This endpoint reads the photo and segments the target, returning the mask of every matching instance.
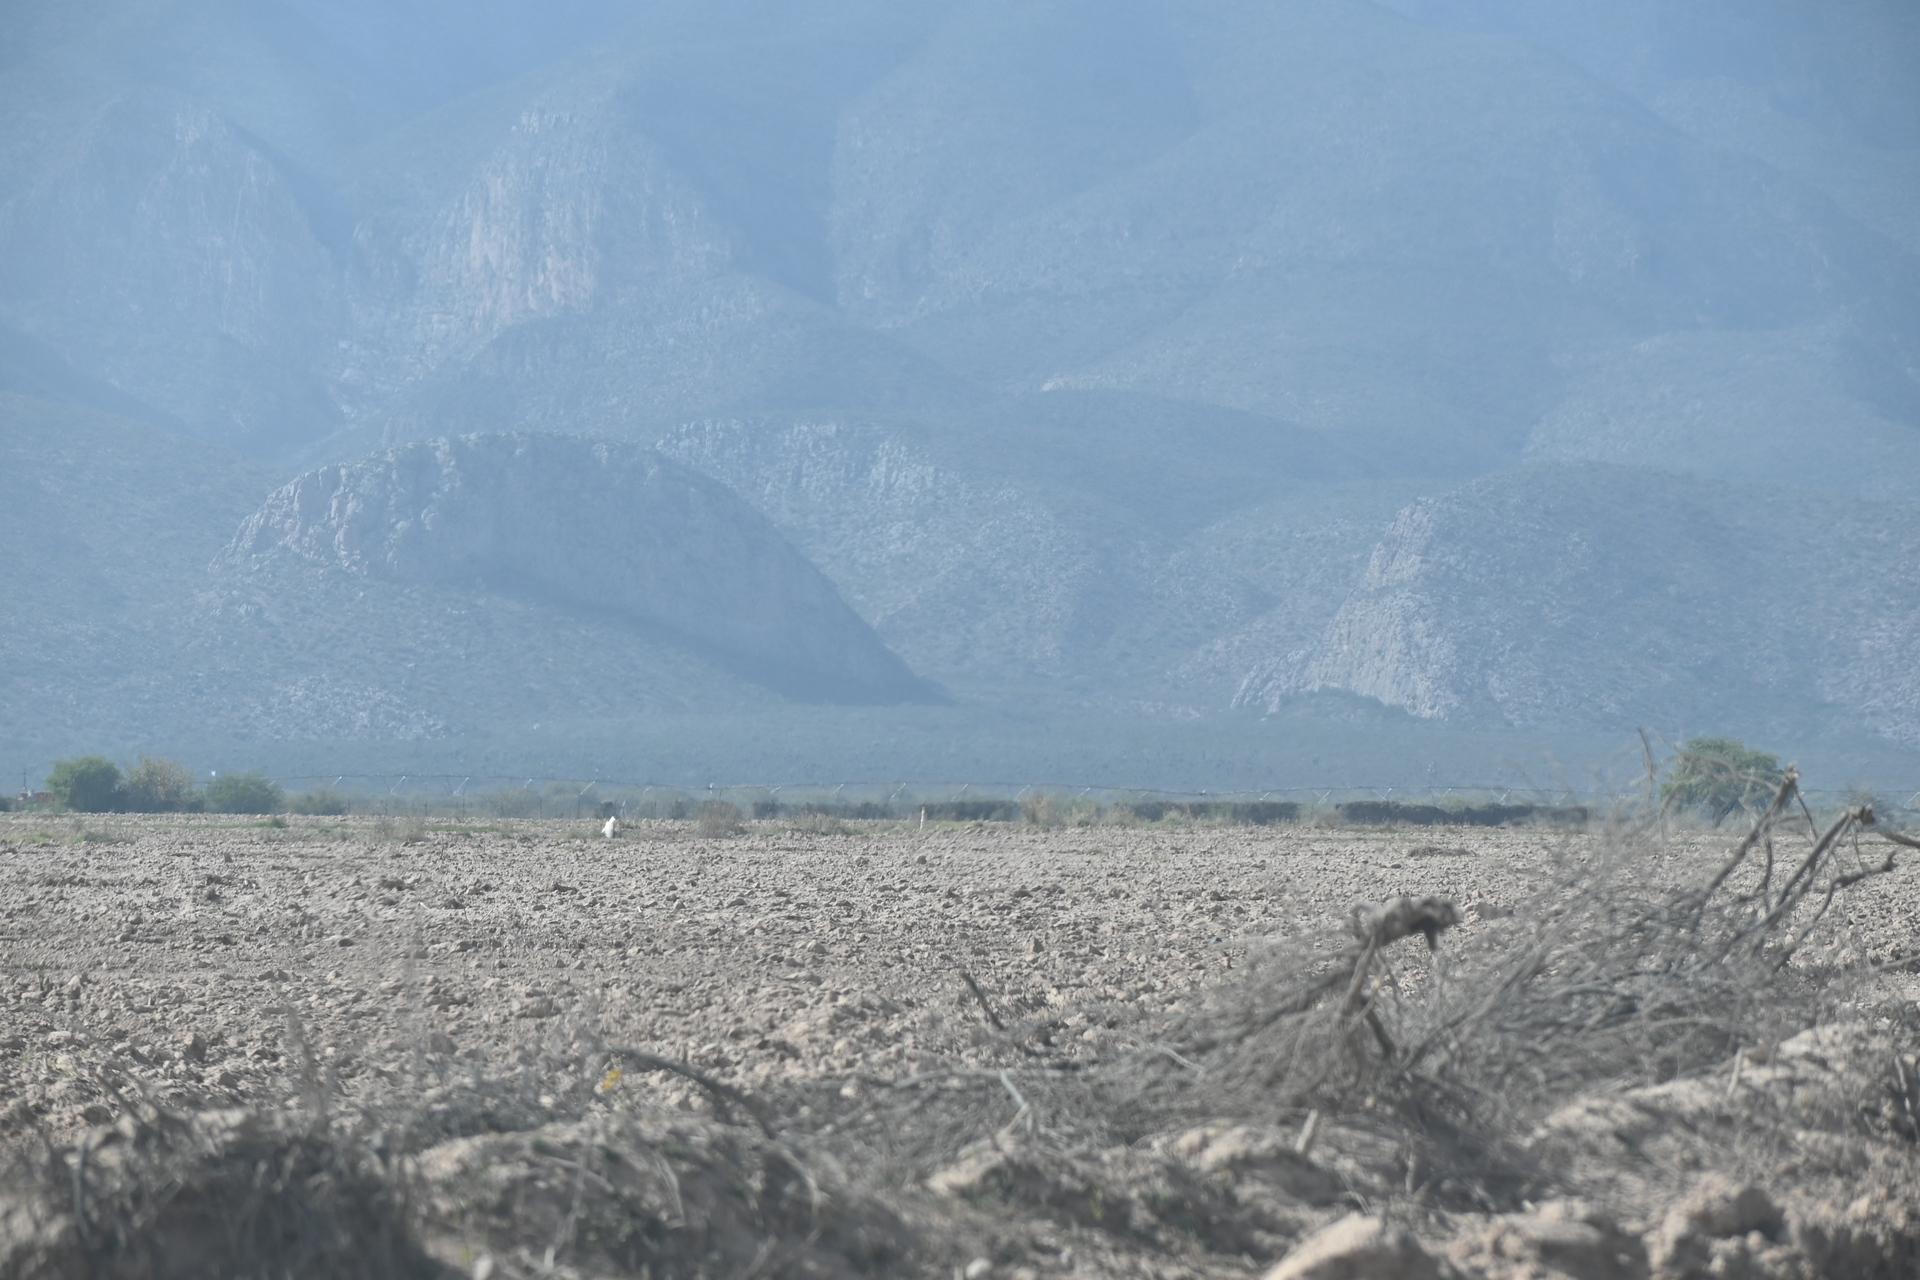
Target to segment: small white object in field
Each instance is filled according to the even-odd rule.
[[[612,839],[617,835],[618,829],[618,821],[617,816],[610,816],[605,824],[603,828],[603,834],[605,838]]]

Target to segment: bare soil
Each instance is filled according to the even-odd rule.
[[[138,1147],[130,1114],[275,1118],[353,1117],[374,1152],[404,1129],[423,1266],[479,1275],[792,1273],[1256,1275],[1343,1214],[1395,1212],[1460,1274],[1689,1274],[1685,1247],[1660,1245],[1665,1196],[1720,1169],[1729,1141],[1662,1155],[1579,1155],[1584,1194],[1642,1257],[1614,1272],[1541,1261],[1539,1216],[1594,1214],[1521,1202],[1476,1206],[1421,1189],[1404,1152],[1374,1150],[1351,1117],[1303,1143],[1306,1115],[1223,1116],[1048,1165],[1046,1104],[1020,1087],[1044,1056],[1048,1082],[1153,1049],[1155,1028],[1201,1007],[1272,939],[1340,925],[1357,902],[1433,895],[1459,908],[1441,953],[1500,928],[1569,866],[1604,856],[1604,836],[1529,829],[1457,831],[1122,825],[1044,830],[1015,825],[751,824],[737,834],[703,838],[694,823],[638,823],[607,840],[594,822],[524,821],[449,827],[354,818],[67,817],[0,816],[0,1145],[17,1157],[82,1139]],[[1920,872],[1905,869],[1849,887],[1797,965],[1872,975],[1834,991],[1810,1020],[1856,1028],[1874,1076],[1920,1077],[1911,1033]],[[1749,1275],[1838,1275],[1804,1238],[1819,1214],[1792,1201],[1796,1184],[1880,1226],[1871,1267],[1911,1262],[1912,1137],[1884,1127],[1835,1139],[1852,1147],[1764,1189],[1780,1222],[1750,1230]],[[858,1129],[879,1099],[936,1076],[971,1101],[920,1136]],[[1679,884],[1712,872],[1732,837],[1713,832],[1671,840],[1640,858],[1635,876]],[[1692,1118],[1789,1059],[1771,1044],[1725,1064]],[[726,1195],[697,1208],[694,1168],[756,1186],[752,1215],[722,1231]],[[459,1188],[538,1149],[562,1173],[481,1194]],[[655,1214],[647,1240],[593,1225],[594,1198]],[[780,1236],[780,1179],[804,1184],[807,1225]],[[706,1230],[700,1255],[666,1253],[658,1235],[698,1218]],[[220,1152],[240,1139],[202,1127],[193,1141]],[[637,1170],[633,1151],[665,1152],[658,1177]],[[628,1151],[624,1182],[591,1153]],[[756,1121],[752,1107],[782,1109],[794,1125]],[[1102,1216],[1131,1194],[1130,1226]],[[1910,1115],[1919,1089],[1882,1103]],[[1591,1139],[1575,1123],[1563,1147]]]

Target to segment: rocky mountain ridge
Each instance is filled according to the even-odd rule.
[[[624,621],[581,611],[602,584],[571,564],[512,564],[552,598],[408,548],[437,489],[383,506],[364,546],[395,537],[382,577],[347,574],[321,519],[282,502],[271,521],[310,552],[182,570],[208,632],[63,599],[15,623],[31,671],[70,671],[57,638],[86,634],[125,667],[183,665],[158,682],[237,732],[298,736],[301,716],[371,741],[556,717],[511,673],[574,663],[558,704],[619,722],[646,707],[764,709],[763,694],[674,647],[707,623],[751,666],[802,633],[823,636],[801,668],[877,697],[909,696],[908,667],[973,707],[1132,718],[1147,739],[1179,721],[1239,727],[1331,699],[1392,720],[1625,735],[1640,722],[1914,742],[1911,542],[1896,506],[1920,476],[1920,87],[1920,29],[1894,0],[1848,0],[1816,11],[1636,0],[1599,14],[1562,0],[1316,0],[1298,5],[874,3],[472,5],[457,24],[430,0],[224,7],[193,0],[105,1],[0,14],[0,311],[0,391],[138,420],[290,474],[331,467],[330,494],[374,456],[440,439],[528,432],[661,453],[732,490],[740,521],[791,543],[849,611],[787,599],[771,580],[729,600],[680,584],[681,611],[655,617],[647,582],[619,586]],[[583,548],[546,497],[548,514],[508,538]],[[483,716],[452,692],[471,661],[499,696]],[[745,639],[752,614],[838,620]],[[249,672],[244,699],[193,667],[214,660]],[[150,599],[90,550],[89,579]],[[1811,610],[1775,582],[1823,585]],[[565,489],[530,462],[525,493]],[[53,692],[18,704],[58,722]],[[502,462],[488,492],[522,485]]]
[[[242,527],[215,567],[249,570],[280,551],[360,576],[415,584],[470,585],[623,620],[694,648],[795,696],[837,701],[898,701],[932,694],[840,598],[834,586],[753,509],[709,478],[635,445],[540,434],[447,438],[399,447],[351,464],[310,471],[275,493]]]
[[[923,419],[976,429],[1004,393],[1028,403],[1073,387],[1239,410],[1371,450],[1399,470],[1462,476],[1514,462],[1543,418],[1547,456],[1582,456],[1578,424],[1674,416],[1639,393],[1641,351],[1693,350],[1662,375],[1708,429],[1783,434],[1808,410],[1825,417],[1834,456],[1911,461],[1920,266],[1896,210],[1910,206],[1912,86],[1847,69],[1920,37],[1865,0],[1821,33],[1846,55],[1790,72],[1808,38],[1790,19],[1727,18],[1751,47],[1721,49],[1712,30],[1651,0],[1617,16],[1609,40],[1564,5],[1399,4],[1225,5],[1201,19],[1155,3],[1022,14],[948,3],[819,6],[764,23],[759,44],[723,39],[732,8],[576,16],[570,49],[518,74],[412,109],[415,84],[368,88],[390,51],[343,47],[339,14],[324,68],[293,27],[215,21],[182,1],[130,24],[115,12],[27,31],[0,94],[38,119],[0,196],[0,318],[195,431],[283,459],[344,460],[400,438],[526,427],[649,435],[691,419],[748,412]],[[154,77],[127,43],[170,17],[205,37],[198,75]],[[1619,54],[1631,29],[1653,48],[1691,41],[1717,73]],[[1745,392],[1759,346],[1793,400]],[[220,73],[250,57],[287,67],[277,84]],[[1807,103],[1795,73],[1851,98],[1845,111]],[[1104,434],[1097,414],[1077,423],[1090,445]]]
[[[1623,467],[1556,464],[1505,473],[1405,508],[1373,552],[1363,576],[1314,646],[1254,668],[1238,696],[1241,703],[1275,708],[1289,695],[1329,688],[1358,692],[1423,717],[1493,719],[1517,725],[1671,720],[1696,726],[1711,723],[1732,690],[1786,722],[1839,713],[1903,743],[1920,745],[1920,688],[1912,655],[1920,651],[1920,522],[1910,503],[1838,498],[1785,488],[1702,484]]]

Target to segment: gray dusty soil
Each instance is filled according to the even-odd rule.
[[[72,1134],[116,1120],[125,1098],[99,1081],[129,1079],[174,1108],[293,1108],[317,1078],[348,1099],[406,1075],[446,1078],[476,1064],[529,1064],[568,1046],[622,1046],[681,1061],[755,1094],[807,1079],[886,1080],[1007,1060],[969,976],[998,1019],[1053,1018],[1052,1050],[1090,1063],[1137,1046],[1101,1007],[1172,1012],[1227,973],[1262,936],[1340,922],[1356,901],[1439,894],[1462,906],[1461,937],[1501,925],[1560,862],[1600,856],[1604,836],[1537,830],[1351,830],[1143,825],[1042,830],[1013,825],[818,824],[810,831],[771,821],[705,839],[692,823],[636,823],[609,840],[590,822],[528,821],[446,828],[357,818],[60,818],[0,815],[0,1144]],[[1824,956],[1838,964],[1897,962],[1915,948],[1909,924],[1920,912],[1920,867],[1867,881],[1839,901]],[[710,1114],[710,1094],[678,1075],[621,1074],[597,1057],[593,1077],[545,1077],[527,1091],[519,1127],[573,1120],[623,1090],[651,1106]],[[1726,835],[1678,838],[1633,873],[1659,880],[1692,876],[1724,856]],[[1870,1023],[1920,998],[1920,982],[1898,967],[1850,996]],[[1094,1265],[1051,1237],[1022,1268],[1032,1275]],[[1272,1258],[1254,1251],[1187,1264],[1189,1274],[1257,1274]]]
[[[1545,863],[1569,853],[1569,838],[1551,833],[1319,833],[1257,828],[869,829],[827,836],[766,827],[731,838],[699,839],[691,822],[631,826],[609,841],[590,823],[557,821],[379,836],[368,819],[288,819],[285,829],[229,819],[106,819],[89,821],[12,819],[3,831],[5,1063],[0,1108],[22,1102],[69,1123],[92,1101],[63,1087],[62,1032],[107,1045],[183,1096],[270,1102],[286,1090],[287,1008],[342,1076],[382,1053],[452,1042],[452,1053],[502,1052],[572,1020],[589,1020],[606,1039],[687,1060],[748,1084],[787,1072],[897,1072],[968,1050],[984,1022],[960,975],[969,972],[1004,1014],[1117,1000],[1169,1007],[1232,963],[1237,943],[1294,922],[1339,919],[1355,900],[1434,892],[1494,912],[1526,894]],[[1100,1032],[1087,1029],[1084,1053],[1099,1053]]]

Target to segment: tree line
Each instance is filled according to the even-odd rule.
[[[126,771],[104,755],[84,755],[56,761],[44,786],[62,808],[77,812],[274,814],[291,808],[304,813],[336,814],[346,812],[345,799],[326,789],[295,796],[291,802],[281,786],[256,770],[213,777],[201,788],[185,765],[168,758],[144,755]],[[1751,749],[1734,739],[1702,737],[1689,740],[1672,759],[1661,787],[1662,804],[1667,810],[1700,812],[1710,816],[1716,826],[1734,813],[1762,809],[1784,776],[1777,757]],[[1280,820],[1280,809],[1298,810],[1298,806],[1251,806],[1273,812],[1249,820]],[[1010,819],[1015,802],[983,802],[1006,808]],[[984,811],[967,815],[976,818],[990,816]]]
[[[43,785],[62,808],[77,812],[272,814],[286,808],[286,796],[280,785],[257,771],[214,776],[201,788],[190,769],[169,758],[144,755],[125,772],[112,760],[102,755],[85,755],[56,761]]]

